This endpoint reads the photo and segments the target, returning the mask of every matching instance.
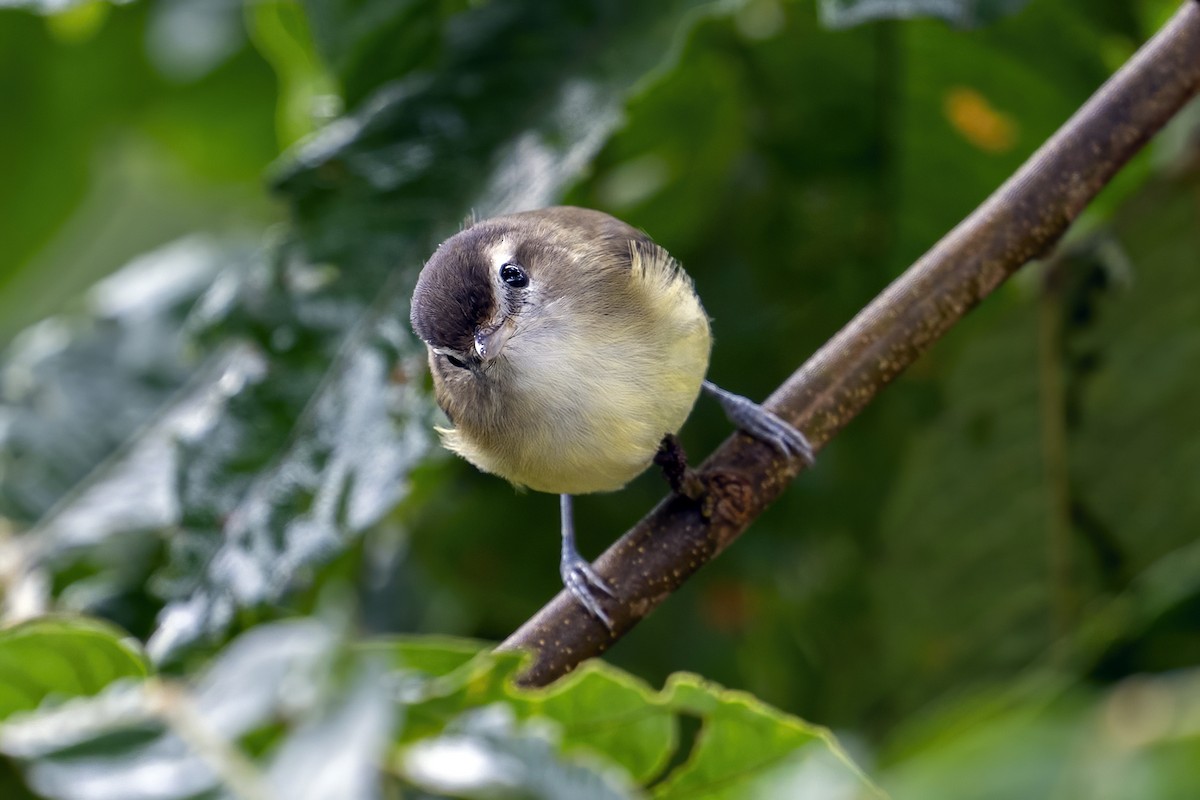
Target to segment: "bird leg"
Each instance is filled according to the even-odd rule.
[[[745,397],[731,393],[706,380],[702,388],[720,402],[728,419],[745,432],[754,437],[769,444],[788,458],[799,457],[807,466],[811,466],[815,460],[812,448],[804,434],[771,412]]]
[[[597,592],[614,600],[616,595],[609,585],[578,552],[575,542],[575,533],[573,521],[573,497],[563,493],[560,497],[561,503],[562,551],[560,565],[560,574],[565,587],[579,603],[593,615],[602,621],[611,632],[613,628],[612,620],[601,607]]]

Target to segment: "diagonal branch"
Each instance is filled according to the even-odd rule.
[[[1200,90],[1200,0],[1187,0],[1173,18],[995,193],[876,298],[772,394],[765,405],[803,430],[816,448],[821,448],[916,358],[1023,264],[1048,252],[1088,203],[1138,150]],[[778,459],[768,446],[736,433],[702,464],[698,474],[707,491],[698,501],[672,493],[597,560],[595,567],[616,589],[621,602],[609,608],[615,628],[610,632],[563,591],[499,647],[534,651],[535,660],[521,681],[541,686],[570,671],[583,660],[600,654],[678,588],[694,572],[734,541],[787,487],[801,467]]]

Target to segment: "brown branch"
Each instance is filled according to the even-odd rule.
[[[786,381],[765,404],[805,432],[816,449],[822,447],[927,348],[1022,265],[1048,251],[1089,202],[1131,157],[1200,89],[1200,0],[1191,0],[1048,141],[1003,186],[884,291]],[[696,570],[727,547],[791,483],[801,465],[779,460],[768,446],[736,433],[698,469],[708,493],[697,501],[672,493],[597,560],[595,567],[616,589],[621,601],[607,606],[615,624],[612,633],[563,591],[499,647],[534,651],[534,662],[522,679],[528,685],[543,685],[570,671],[583,660],[600,654],[681,585]]]

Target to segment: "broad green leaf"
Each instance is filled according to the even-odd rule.
[[[561,726],[562,743],[565,750],[579,749],[600,752],[624,768],[637,782],[645,784],[660,774],[678,745],[678,726],[672,709],[644,682],[628,674],[597,661],[586,663],[570,675],[554,684],[543,693],[533,692],[527,696],[528,713],[553,719]]]
[[[140,648],[123,632],[108,624],[94,620],[64,616],[36,619],[0,630],[0,722],[17,712],[32,711],[47,700],[62,701],[68,698],[95,695],[110,684],[124,678],[142,678],[147,672],[146,659]]]
[[[353,300],[329,291],[298,291],[278,307],[249,307],[243,323],[264,340],[255,351],[265,358],[264,369],[254,381],[243,384],[222,415],[183,452],[179,474],[183,526],[173,539],[174,557],[160,589],[170,598],[148,647],[157,658],[169,657],[181,646],[228,629],[238,609],[277,601],[306,583],[312,568],[332,559],[366,528],[378,522],[407,491],[406,476],[433,444],[428,401],[406,377],[419,373],[422,357],[392,294],[384,293],[384,303],[366,311]],[[302,282],[307,265],[291,264],[281,274]],[[325,351],[339,340],[340,326],[349,328],[337,354]],[[270,297],[250,291],[248,305]]]
[[[538,797],[576,796],[573,792],[600,791],[598,778],[617,765],[627,781],[653,786],[654,797],[726,796],[731,797],[803,796],[804,791],[827,792],[822,797],[876,797],[877,793],[845,755],[828,732],[773,709],[744,693],[727,691],[690,675],[677,675],[658,693],[639,680],[602,662],[590,662],[544,690],[515,690],[510,683],[517,662],[511,655],[481,653],[461,667],[402,685],[401,696],[411,698],[396,766],[402,776],[427,789],[465,797],[484,796],[502,786]],[[446,666],[464,657],[465,644],[417,638],[370,644],[372,653],[391,653],[395,663],[440,662],[437,651],[445,647]],[[679,714],[700,719],[701,732],[690,752],[678,754]],[[672,758],[687,760],[664,775]],[[562,753],[538,769],[533,766],[553,753]],[[574,767],[550,766],[561,757]],[[539,734],[538,724],[554,724]]]
[[[700,717],[701,730],[687,761],[652,789],[654,798],[759,798],[798,797],[876,798],[882,797],[836,743],[828,731],[771,708],[747,693],[727,690],[693,675],[677,674],[663,690],[664,703],[674,711]]]
[[[945,410],[934,422],[923,427],[900,470],[900,477],[885,505],[880,534],[886,553],[874,567],[875,604],[880,618],[882,661],[891,672],[881,676],[880,687],[892,686],[887,701],[907,713],[953,674],[978,680],[1020,667],[1042,652],[1052,637],[1050,584],[1044,556],[1049,512],[1039,413],[1038,375],[1032,367],[1038,363],[1038,316],[1034,303],[1008,294],[963,323],[964,339],[953,363],[945,368],[941,388]],[[981,519],[978,508],[997,492],[1006,502]],[[969,462],[974,466],[967,473],[950,465]],[[1003,374],[1003,383],[991,378]]]

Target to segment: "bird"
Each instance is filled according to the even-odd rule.
[[[436,429],[444,446],[479,469],[531,490],[560,495],[561,531],[560,578],[573,597],[611,630],[613,623],[602,602],[616,599],[615,591],[577,550],[572,497],[618,490],[649,467],[666,436],[679,432],[702,391],[716,398],[733,424],[784,454],[813,463],[813,449],[801,431],[747,398],[725,390],[706,379],[712,343],[711,325],[692,281],[679,262],[646,233],[604,212],[571,206],[557,206],[470,221],[436,248],[420,270],[409,307],[413,330],[426,346],[436,401],[450,424]]]

